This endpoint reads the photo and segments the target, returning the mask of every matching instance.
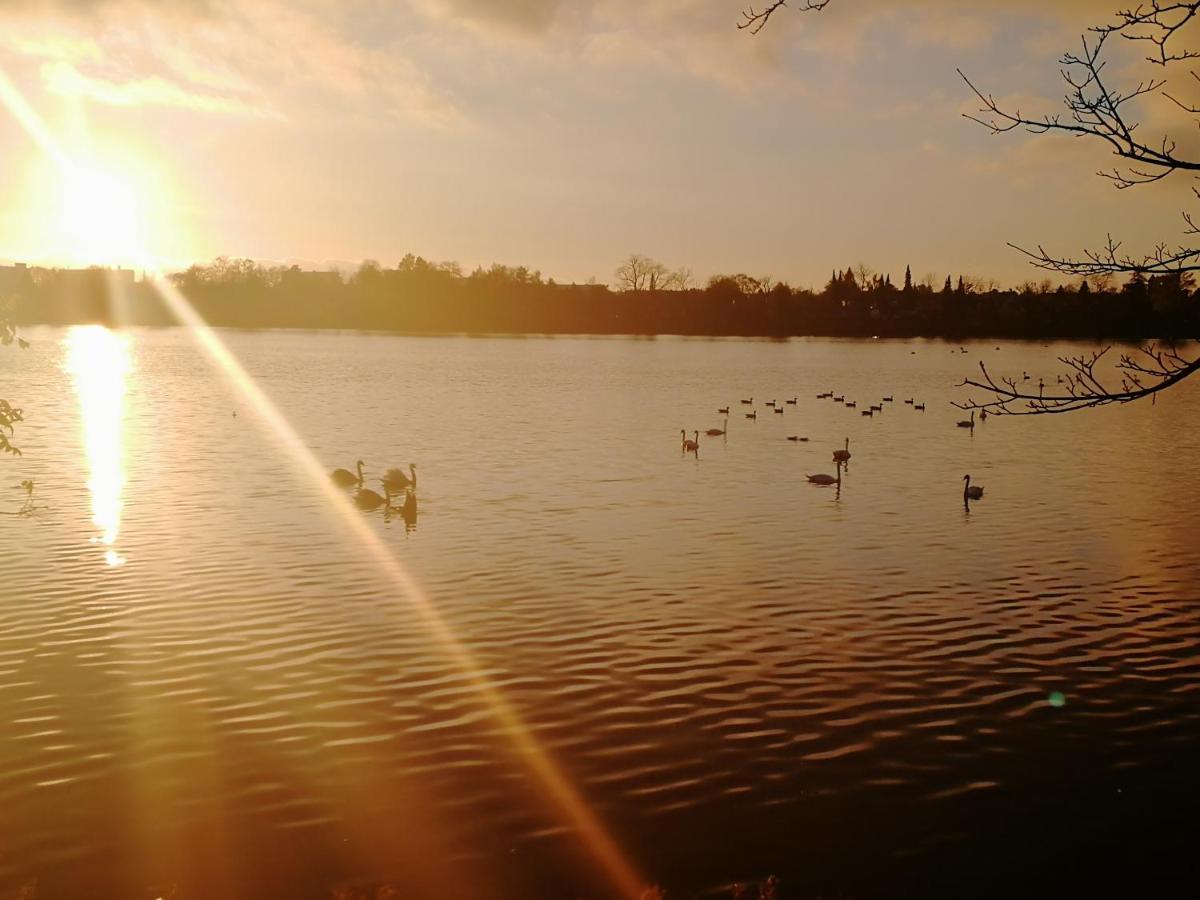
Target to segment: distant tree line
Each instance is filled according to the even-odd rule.
[[[528,268],[497,265],[466,272],[457,264],[407,255],[392,269],[368,260],[349,276],[222,258],[171,276],[205,320],[217,326],[361,329],[417,333],[528,333],[667,334],[718,336],[825,336],[1188,339],[1200,338],[1200,300],[1190,271],[1147,275],[1137,272],[1119,281],[1105,274],[1066,285],[1028,282],[1013,290],[965,276],[915,280],[908,269],[899,284],[863,265],[834,271],[823,289],[815,291],[745,274],[714,275],[704,287],[693,287],[687,270],[672,271],[645,256],[633,255],[616,271],[616,285],[557,283]],[[34,268],[15,294],[11,317],[13,324],[65,324],[92,321],[152,325],[173,323],[150,285],[115,279],[107,270],[61,274]]]

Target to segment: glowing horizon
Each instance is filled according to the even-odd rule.
[[[90,161],[85,198],[77,217],[87,220],[106,205],[123,209],[89,261],[132,265],[130,233],[164,270],[225,256],[322,268],[375,259],[390,267],[407,252],[464,265],[523,264],[561,282],[611,281],[615,268],[633,251],[691,270],[701,284],[711,274],[741,272],[819,289],[832,269],[865,263],[880,272],[977,276],[1015,285],[1034,275],[1005,242],[1042,243],[1067,253],[1102,243],[1109,229],[1132,248],[1179,240],[1182,181],[1120,194],[1091,174],[1112,161],[1102,148],[1064,139],[990,135],[961,117],[975,105],[954,69],[964,67],[982,87],[1037,111],[1062,106],[1056,57],[1114,9],[1106,0],[1074,0],[1051,8],[1031,2],[962,4],[924,0],[904,16],[876,1],[837,4],[817,16],[788,11],[756,38],[734,28],[741,4],[530,3],[417,0],[373,13],[355,1],[332,12],[310,3],[264,3],[236,13],[225,5],[126,1],[109,17],[86,7],[71,16],[19,2],[0,13],[1,93],[32,97],[61,147],[108,149]],[[74,265],[83,247],[62,228],[56,184],[37,160],[47,127],[26,124],[28,138],[0,143],[0,163],[11,173],[0,215],[0,259]],[[1155,132],[1173,127],[1170,109],[1148,100],[1142,127]]]

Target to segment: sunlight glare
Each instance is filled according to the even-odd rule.
[[[76,164],[70,167],[59,188],[58,227],[65,246],[70,246],[78,262],[102,265],[129,264],[145,256],[141,219],[142,202],[130,178],[96,166]]]
[[[113,547],[120,528],[124,484],[122,434],[126,377],[131,367],[128,338],[117,334],[102,326],[83,326],[71,328],[67,340],[67,370],[73,377],[80,404],[84,442],[90,474],[87,485],[91,494],[93,522],[101,533],[93,540],[105,546],[105,561],[110,566],[121,566],[125,561]]]

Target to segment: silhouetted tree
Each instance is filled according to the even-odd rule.
[[[911,293],[913,289],[913,283],[912,279],[911,266],[906,265],[906,267],[903,288],[902,290],[906,293]]]
[[[0,398],[0,453],[20,455],[20,450],[11,443],[15,425],[23,420],[23,410],[14,406],[7,400]],[[12,304],[6,301],[0,308],[0,346],[9,347],[16,341],[21,348],[28,347],[27,343],[17,335],[16,329],[9,318],[9,310]]]
[[[1133,112],[1140,99],[1156,93],[1200,125],[1200,96],[1187,99],[1167,89],[1168,75],[1200,58],[1200,49],[1185,42],[1196,35],[1186,27],[1200,21],[1200,0],[1149,0],[1117,11],[1109,23],[1091,27],[1081,38],[1081,50],[1064,54],[1059,61],[1066,86],[1065,112],[1031,117],[978,89],[963,72],[958,73],[982,104],[979,114],[966,116],[998,135],[1020,129],[1036,134],[1059,133],[1102,141],[1121,160],[1117,166],[1100,174],[1122,190],[1163,180],[1179,172],[1200,173],[1200,158],[1189,152],[1195,142],[1180,143],[1168,133],[1159,139],[1144,140]],[[964,381],[964,385],[986,390],[989,399],[961,404],[964,408],[986,408],[995,413],[1016,414],[1058,413],[1148,398],[1200,371],[1200,358],[1150,344],[1120,355],[1110,372],[1097,368],[1110,347],[1089,358],[1065,358],[1067,392],[1052,395],[1034,394],[1010,380],[994,378],[981,362],[981,376]],[[1038,267],[1063,274],[1081,276],[1128,276],[1134,293],[1142,289],[1144,279],[1177,279],[1200,270],[1200,247],[1194,245],[1200,231],[1190,212],[1182,213],[1187,244],[1169,245],[1164,241],[1147,253],[1131,255],[1110,235],[1105,245],[1072,258],[1053,254],[1040,245],[1031,250],[1011,243]],[[1111,82],[1104,52],[1114,38],[1147,49],[1145,61],[1158,72],[1126,88]],[[774,0],[761,9],[745,9],[739,26],[757,34],[786,2]],[[833,0],[806,0],[795,7],[802,11],[823,11]],[[1160,282],[1167,294],[1179,297],[1181,284]],[[1172,334],[1173,339],[1196,338],[1197,330]],[[1191,70],[1191,79],[1200,83],[1200,74]]]
[[[682,269],[672,272],[662,263],[639,254],[633,254],[615,271],[619,289],[626,291],[650,291],[683,289],[690,281],[691,275],[690,270]]]
[[[260,265],[247,260],[220,259],[172,276],[201,315],[213,325],[248,327],[354,328],[419,333],[505,333],[888,336],[1142,339],[1163,334],[1200,332],[1200,308],[1188,277],[1138,276],[1127,286],[1090,292],[1091,306],[1076,301],[1080,295],[1065,288],[1057,293],[1049,281],[1027,283],[1021,291],[983,288],[992,283],[962,275],[963,296],[955,296],[952,280],[945,294],[933,292],[931,275],[907,292],[896,290],[887,274],[872,274],[861,283],[852,269],[835,271],[820,294],[742,273],[713,276],[706,287],[665,289],[656,278],[653,289],[614,291],[601,284],[557,284],[530,267],[495,264],[464,274],[460,265],[408,254],[393,269],[369,260],[348,275]],[[109,305],[102,290],[105,272],[62,272],[34,268],[15,291],[12,323],[22,325],[107,321]],[[128,324],[167,325],[170,317],[149,285],[128,284],[122,291],[121,321]]]

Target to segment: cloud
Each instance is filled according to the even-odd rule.
[[[168,106],[206,114],[265,116],[301,120],[311,116],[381,119],[401,118],[440,128],[457,122],[462,118],[454,102],[408,54],[392,33],[363,38],[355,16],[373,5],[365,2],[338,4],[328,0],[234,2],[230,0],[82,0],[50,2],[0,0],[0,47],[38,62],[44,87],[50,92],[117,107]]]
[[[44,63],[41,68],[43,83],[49,91],[60,95],[85,98],[94,102],[114,106],[168,106],[199,111],[240,115],[279,117],[274,111],[254,107],[239,99],[192,92],[175,83],[158,76],[122,81],[116,81],[85,75],[69,62],[58,61]]]
[[[547,29],[562,7],[561,0],[422,0],[421,5],[429,16],[474,25],[496,25],[518,31],[531,32],[541,32]]]

